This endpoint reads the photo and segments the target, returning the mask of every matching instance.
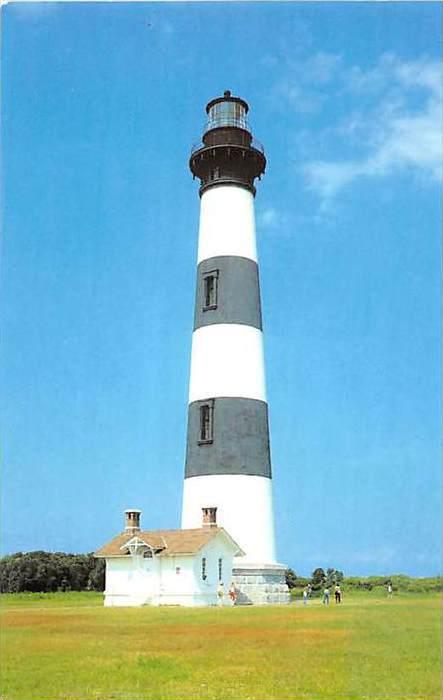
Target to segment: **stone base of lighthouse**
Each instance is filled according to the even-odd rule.
[[[245,605],[288,604],[290,601],[290,595],[288,587],[285,580],[285,567],[280,564],[258,564],[246,563],[234,566],[232,580],[237,591],[237,596],[236,605]]]

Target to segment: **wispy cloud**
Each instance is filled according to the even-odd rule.
[[[285,77],[278,80],[275,90],[276,96],[288,103],[294,111],[301,113],[313,113],[320,110],[326,97],[322,89],[334,79],[342,63],[341,56],[333,53],[318,52],[305,59],[294,58],[289,55],[285,57],[285,68],[284,73]]]
[[[424,59],[416,62],[402,62],[391,54],[382,57],[373,69],[365,72],[355,66],[342,73],[342,89],[356,93],[370,90],[379,99],[374,106],[363,114],[353,115],[347,121],[339,123],[330,134],[338,141],[351,137],[361,154],[356,158],[313,159],[303,165],[302,170],[307,186],[322,197],[325,202],[329,201],[343,189],[358,178],[383,177],[406,171],[414,172],[432,180],[440,179],[442,171],[442,135],[441,131],[442,109],[441,69],[439,64]]]
[[[257,222],[260,227],[268,229],[276,229],[285,224],[285,218],[278,210],[273,207],[266,207],[258,211],[257,216]]]

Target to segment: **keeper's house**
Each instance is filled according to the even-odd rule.
[[[104,595],[104,606],[179,605],[187,606],[230,605],[228,595],[218,596],[222,584],[227,595],[232,580],[233,558],[245,554],[225,530],[216,524],[216,508],[203,508],[203,527],[192,529],[145,531],[140,530],[140,511],[135,509],[125,510],[125,530],[95,552],[95,557],[104,558],[106,562],[106,579]]]

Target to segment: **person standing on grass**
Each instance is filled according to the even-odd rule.
[[[303,604],[306,605],[307,605],[308,601],[308,589],[306,586],[303,591]]]
[[[335,603],[341,603],[341,590],[339,585],[337,584],[336,583],[335,590]]]
[[[329,602],[330,592],[328,587],[326,587],[323,592],[323,604],[325,605],[329,605]]]
[[[237,597],[237,592],[234,583],[232,582],[228,592],[228,594],[233,606],[235,605]]]
[[[393,589],[392,587],[392,583],[389,581],[387,585],[387,592],[388,598],[392,598]]]
[[[222,606],[223,605],[224,591],[224,585],[222,581],[220,581],[218,585],[217,592],[218,602],[218,606]]]

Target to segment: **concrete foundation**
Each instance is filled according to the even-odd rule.
[[[237,591],[237,596],[236,605],[244,605],[289,604],[290,600],[290,596],[288,587],[285,581],[285,573],[286,567],[280,564],[271,565],[267,564],[245,564],[237,566],[233,569],[233,582]]]

